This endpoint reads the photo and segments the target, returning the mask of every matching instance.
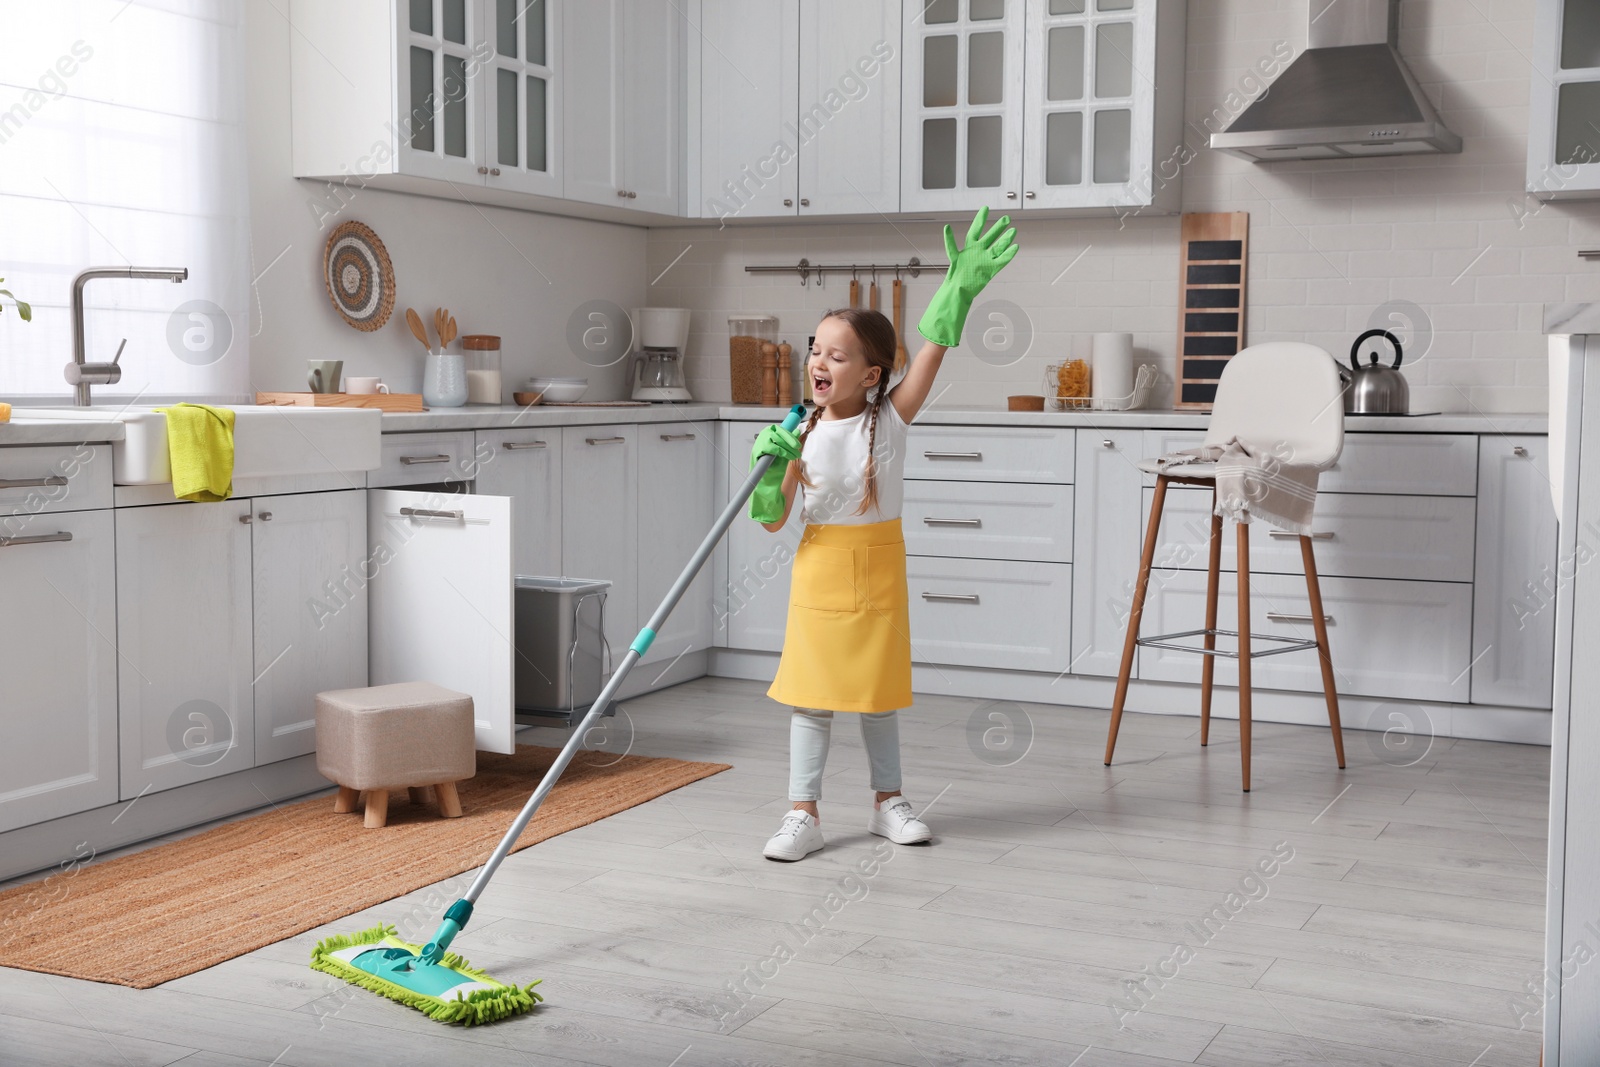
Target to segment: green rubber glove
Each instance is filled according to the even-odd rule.
[[[751,496],[749,512],[751,518],[762,523],[776,522],[784,516],[785,501],[781,490],[788,462],[800,459],[800,440],[796,434],[776,424],[763,429],[756,439],[751,456],[752,469],[763,455],[776,457],[761,478]]]
[[[991,279],[1016,256],[1018,246],[1013,243],[1016,231],[1008,227],[1009,217],[1004,215],[986,232],[982,232],[988,217],[988,207],[979,208],[969,229],[964,250],[957,249],[952,229],[948,224],[944,229],[944,239],[949,261],[947,275],[919,323],[919,330],[928,341],[950,348],[959,344],[967,315],[974,301]]]

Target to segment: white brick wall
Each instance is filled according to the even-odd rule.
[[[1460,156],[1256,165],[1205,150],[1202,120],[1221,107],[1253,63],[1284,39],[1299,53],[1304,48],[1306,0],[1189,0],[1187,141],[1199,153],[1184,174],[1185,211],[1250,211],[1252,248],[1248,320],[1250,341],[1307,340],[1342,356],[1378,309],[1393,300],[1420,306],[1432,327],[1431,348],[1406,366],[1415,410],[1521,412],[1545,410],[1545,345],[1539,330],[1544,302],[1600,299],[1600,267],[1576,259],[1577,248],[1600,246],[1600,200],[1541,203],[1524,195],[1533,0],[1402,0],[1401,51],[1452,129],[1466,141]],[[1173,216],[1023,222],[1022,253],[990,290],[1028,310],[1036,333],[1026,358],[1003,368],[958,354],[946,362],[942,380],[953,384],[940,402],[954,406],[997,406],[1012,392],[1038,392],[1045,362],[1087,352],[1090,333],[1130,330],[1141,358],[1157,363],[1169,383],[1175,363],[1178,220]],[[650,304],[695,309],[687,373],[696,396],[713,401],[729,397],[725,316],[735,311],[774,313],[785,339],[802,346],[823,310],[845,302],[847,278],[803,289],[794,277],[747,275],[745,264],[811,261],[943,260],[939,227],[931,223],[653,229],[648,240],[649,278],[655,278],[688,245],[689,252],[648,289]],[[926,274],[908,286],[907,344],[916,349],[915,324],[938,281]]]

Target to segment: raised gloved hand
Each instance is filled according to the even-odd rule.
[[[796,434],[778,425],[772,425],[764,428],[757,437],[751,455],[752,469],[761,457],[769,455],[775,458],[758,483],[750,499],[750,518],[762,523],[776,522],[784,516],[785,501],[782,492],[782,485],[788,461],[800,459],[800,440]]]
[[[964,250],[957,249],[952,229],[948,224],[944,229],[944,239],[949,261],[947,275],[919,323],[919,331],[930,341],[948,348],[959,344],[966,317],[977,296],[994,276],[1015,257],[1019,246],[1014,244],[1015,228],[1008,228],[1009,216],[1003,216],[986,232],[982,232],[988,217],[988,207],[979,209],[969,229]]]

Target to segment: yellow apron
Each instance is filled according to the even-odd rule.
[[[821,710],[873,713],[911,706],[911,654],[905,552],[900,519],[861,525],[807,525],[795,557],[785,639],[778,671],[768,695],[784,704]]]

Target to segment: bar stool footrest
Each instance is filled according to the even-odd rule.
[[[1222,658],[1239,659],[1238,650],[1209,649],[1178,643],[1181,639],[1208,636],[1226,636],[1236,638],[1240,635],[1236,631],[1200,628],[1192,630],[1142,637],[1135,640],[1138,645]],[[1291,652],[1317,648],[1317,641],[1282,637],[1277,635],[1251,633],[1251,659]],[[1269,642],[1274,647],[1256,648],[1255,642]]]

